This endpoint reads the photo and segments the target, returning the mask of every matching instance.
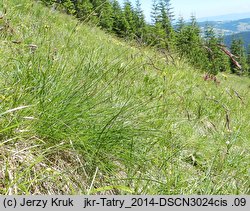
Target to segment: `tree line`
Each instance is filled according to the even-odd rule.
[[[250,75],[250,56],[243,47],[243,41],[239,39],[233,40],[229,50],[223,44],[223,36],[216,34],[213,28],[209,25],[202,29],[198,25],[195,16],[191,15],[190,22],[186,23],[182,16],[175,20],[170,0],[152,0],[151,23],[147,23],[141,6],[140,0],[136,0],[135,6],[128,0],[124,0],[123,6],[116,0],[41,0],[48,5],[52,5],[58,9],[64,11],[69,14],[73,15],[82,21],[86,21],[99,26],[103,29],[125,39],[135,40],[141,44],[155,47],[159,49],[163,49],[170,53],[177,52],[179,56],[185,58],[195,67],[211,74],[215,75],[219,72],[225,71],[241,75],[246,74]],[[249,51],[250,54],[250,46]]]

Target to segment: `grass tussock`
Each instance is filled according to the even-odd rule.
[[[177,59],[172,62],[152,49],[138,48],[120,41],[98,29],[79,22],[71,17],[60,13],[31,0],[11,0],[0,3],[0,153],[0,194],[98,194],[102,193],[113,194],[249,194],[249,186],[250,94],[249,79],[228,75],[218,75],[219,84],[212,81],[204,81],[200,73]]]

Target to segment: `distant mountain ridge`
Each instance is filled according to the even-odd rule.
[[[230,47],[233,39],[241,39],[243,40],[245,49],[249,51],[250,39],[250,13],[246,13],[242,14],[233,14],[225,16],[220,16],[201,19],[198,19],[198,21],[203,20],[203,21],[199,22],[198,23],[202,30],[203,32],[206,26],[207,25],[208,25],[212,26],[217,34],[225,35],[224,36],[224,42],[227,47]],[[247,16],[247,18],[237,19],[239,20],[232,20],[235,18],[240,17],[244,17]],[[227,19],[233,19],[231,20],[225,20]],[[206,19],[208,21],[204,21]]]
[[[229,35],[225,36],[224,41],[226,46],[229,46],[227,47],[231,46],[232,41],[235,37],[237,39],[241,39],[243,40],[245,49],[250,53],[249,51],[250,39],[250,31],[246,32],[243,32],[232,35]]]
[[[205,28],[205,27],[207,24],[213,27],[217,33],[223,34],[226,35],[231,35],[237,33],[245,32],[250,31],[250,17],[244,19],[229,21],[212,21],[198,22],[198,23],[201,28]]]
[[[230,21],[243,19],[250,18],[250,12],[246,12],[248,13],[235,13],[224,15],[216,16],[208,17],[198,18],[197,21],[199,22],[216,21]]]

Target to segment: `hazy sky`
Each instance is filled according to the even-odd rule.
[[[250,12],[250,0],[170,0],[171,3],[174,8],[174,11],[177,18],[180,15],[187,19],[189,18],[191,14],[195,14],[196,17],[199,18],[205,17],[222,15],[234,13],[241,13]],[[143,9],[146,15],[148,21],[150,18],[150,14],[152,2],[154,0],[140,0]],[[130,0],[131,2],[135,2],[135,0]],[[123,0],[119,0],[119,2],[123,2]]]

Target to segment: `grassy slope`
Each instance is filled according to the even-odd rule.
[[[9,0],[0,5],[0,11],[5,7],[8,11],[1,20],[0,58],[0,194],[54,194],[94,194],[104,190],[108,193],[121,194],[249,194],[249,176],[250,104],[249,79],[232,76],[219,76],[221,82],[219,86],[211,82],[205,82],[200,74],[180,61],[175,61],[175,65],[166,64],[166,60],[151,49],[139,49],[129,46],[98,29],[79,23],[70,17],[48,9],[30,0]],[[19,45],[12,41],[20,41]]]

